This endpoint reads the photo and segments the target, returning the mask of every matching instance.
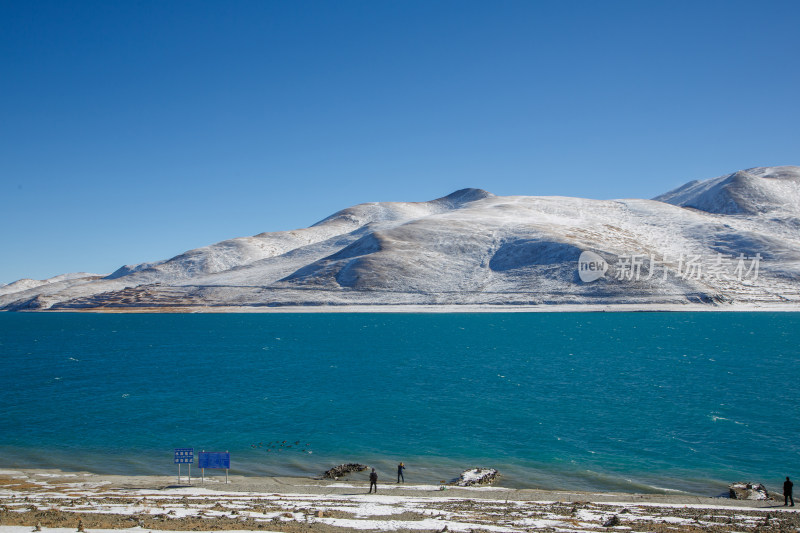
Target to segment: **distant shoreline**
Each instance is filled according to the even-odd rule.
[[[0,490],[4,495],[4,514],[0,533],[23,533],[32,529],[46,533],[63,533],[67,531],[115,530],[128,532],[153,531],[268,531],[292,533],[334,533],[352,531],[482,531],[517,533],[534,530],[574,532],[619,526],[632,531],[675,531],[688,533],[703,530],[725,533],[755,529],[766,524],[786,531],[800,527],[800,511],[784,507],[781,499],[760,501],[678,495],[576,492],[492,487],[466,488],[378,482],[378,494],[367,494],[367,482],[334,481],[294,478],[230,476],[230,483],[217,471],[202,484],[198,478],[179,482],[176,476],[114,476],[54,470],[4,470],[0,470]]]
[[[191,471],[191,482],[187,475],[187,469],[183,468],[180,484],[177,478],[177,470],[171,475],[141,475],[99,474],[82,470],[63,470],[56,468],[26,468],[6,467],[0,466],[0,479],[26,478],[44,480],[79,481],[91,486],[132,490],[163,490],[181,487],[190,487],[229,492],[273,492],[277,491],[310,494],[344,494],[359,490],[367,491],[369,484],[364,473],[360,476],[365,479],[352,479],[347,476],[335,480],[316,477],[248,475],[229,474],[227,484],[224,470],[207,470],[202,481],[200,469],[195,466]],[[489,499],[551,501],[632,502],[644,502],[652,504],[683,505],[703,504],[730,507],[765,508],[774,507],[779,500],[739,500],[716,496],[707,496],[671,490],[663,493],[646,493],[503,487],[502,483],[463,487],[450,484],[416,483],[410,479],[407,483],[397,484],[391,476],[382,475],[378,482],[379,488],[393,495],[422,495],[445,498],[456,496]],[[774,491],[769,492],[774,497],[781,496],[779,504],[783,502],[782,495]]]
[[[305,306],[176,306],[154,307],[107,307],[10,311],[30,313],[60,313],[69,312],[92,313],[162,313],[166,314],[193,313],[583,313],[668,312],[672,313],[687,312],[800,312],[800,302],[796,302],[779,304],[736,304],[713,306],[702,304],[570,304],[536,305],[453,304],[437,305],[409,304],[333,305]]]

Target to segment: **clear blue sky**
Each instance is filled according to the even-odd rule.
[[[796,1],[462,1],[134,1],[0,0],[0,283],[24,277],[43,278],[70,271],[110,272],[122,264],[162,259],[227,238],[307,226],[340,209],[364,201],[426,201],[464,187],[479,187],[501,195],[560,195],[596,198],[651,197],[691,179],[712,177],[744,168],[800,163],[800,3]]]

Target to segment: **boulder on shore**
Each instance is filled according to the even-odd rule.
[[[731,499],[748,500],[772,500],[773,498],[769,496],[768,492],[765,486],[761,483],[737,482],[729,485],[729,496]]]
[[[495,481],[498,476],[498,472],[496,469],[484,468],[474,468],[462,472],[460,476],[455,483],[458,486],[468,486],[490,484]]]
[[[620,524],[620,520],[618,516],[616,515],[612,515],[611,517],[604,521],[603,526],[604,527],[615,527],[619,525]]]
[[[323,478],[332,479],[336,479],[343,477],[352,472],[358,472],[366,470],[368,467],[365,465],[354,463],[347,464],[342,464],[332,468],[323,473]]]

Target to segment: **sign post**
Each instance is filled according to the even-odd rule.
[[[188,464],[188,483],[191,483],[191,465],[193,462],[193,448],[175,448],[174,451],[174,461],[178,466],[178,484],[180,484],[181,476],[181,464]]]
[[[201,482],[204,482],[204,471],[206,468],[213,469],[226,469],[226,485],[228,482],[228,471],[230,468],[230,455],[228,451],[222,452],[207,452],[204,450],[198,454],[198,465],[201,470]]]

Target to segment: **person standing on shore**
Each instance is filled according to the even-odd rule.
[[[787,506],[791,501],[791,506],[794,506],[793,496],[792,494],[793,484],[788,475],[783,485],[783,489],[785,500],[784,506]]]
[[[374,486],[375,493],[377,493],[377,482],[378,478],[377,473],[376,473],[374,468],[372,468],[372,470],[369,476],[370,484],[369,494],[370,492],[371,494]]]
[[[404,484],[404,478],[403,471],[405,467],[403,462],[400,462],[397,468],[397,483],[403,482]]]

